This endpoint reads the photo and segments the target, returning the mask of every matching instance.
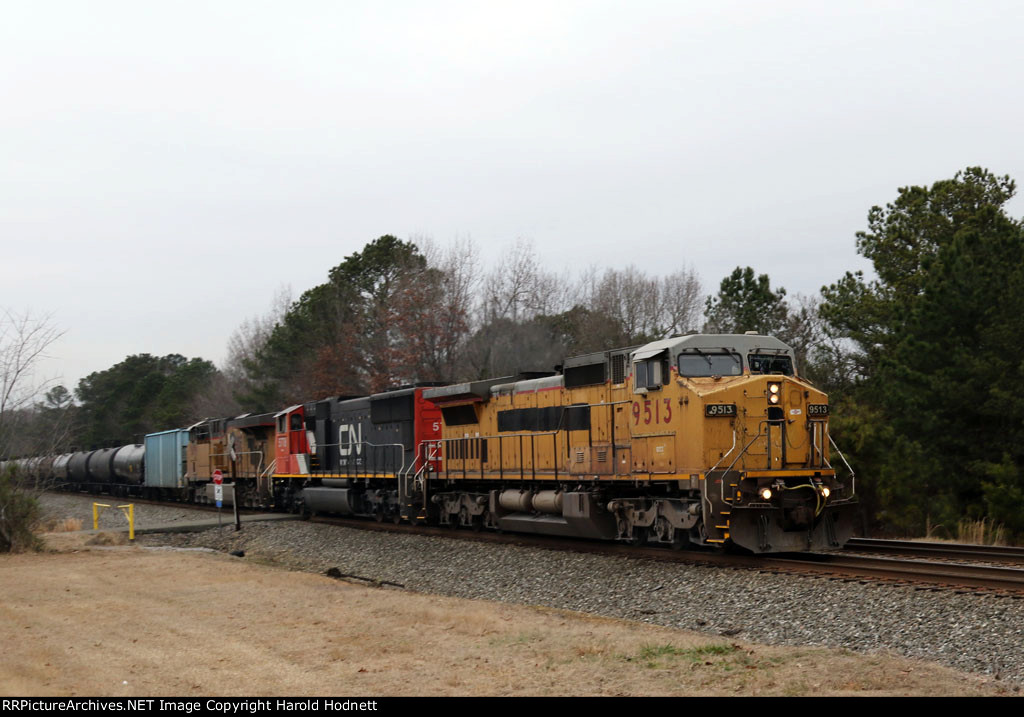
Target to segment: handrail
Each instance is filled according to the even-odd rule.
[[[396,477],[398,485],[400,504],[404,505],[409,496],[409,485],[410,479],[416,487],[417,485],[422,493],[423,499],[422,509],[426,510],[427,500],[426,482],[423,476],[431,469],[431,464],[437,457],[433,451],[439,447],[442,439],[434,441],[422,441],[416,446],[412,463],[407,466],[403,464],[403,468]],[[416,469],[416,464],[422,459],[421,465]]]
[[[406,449],[405,445],[400,443],[389,443],[377,444],[367,441],[360,441],[346,444],[351,447],[358,446],[369,446],[375,448],[384,448],[388,447],[397,448],[401,459],[401,467],[395,471],[396,475],[405,472],[406,468],[405,456],[404,456]],[[339,469],[341,468],[342,458],[339,453]],[[336,444],[327,444],[331,446]]]
[[[850,496],[851,498],[856,494],[855,483],[855,474],[852,468],[847,461],[845,457],[830,435],[829,436],[829,441],[838,453],[849,471],[851,476],[851,491]]]
[[[269,463],[265,469],[259,474],[259,478],[263,478],[268,475],[272,475],[276,470],[277,460],[275,459]]]
[[[735,427],[733,429],[733,442],[731,447],[728,452],[722,455],[719,460],[709,471],[705,472],[705,480],[718,466],[723,460],[735,450],[737,433]],[[705,489],[702,493],[702,498],[707,503],[708,511],[709,513],[713,512],[713,506],[708,495],[708,491]]]

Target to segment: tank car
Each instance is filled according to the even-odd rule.
[[[111,469],[114,481],[122,485],[135,486],[142,484],[144,478],[145,458],[145,444],[129,444],[117,448],[112,458]]]
[[[92,451],[88,456],[86,463],[86,471],[89,482],[96,484],[110,484],[114,483],[113,459],[119,448],[103,448]]]
[[[88,464],[92,451],[79,451],[73,453],[70,458],[67,465],[67,474],[70,482],[79,486],[83,486],[89,483]]]
[[[444,435],[429,449],[444,458],[439,471],[414,482],[420,513],[434,512],[440,523],[637,542],[738,546],[755,553],[837,549],[853,534],[854,479],[840,480],[832,463],[827,396],[797,374],[793,349],[772,336],[746,335],[692,335],[568,359],[557,375],[520,379],[498,379],[430,389],[423,395],[441,408]]]
[[[55,480],[60,486],[70,481],[70,461],[74,454],[72,453],[57,455],[53,463],[53,475]]]

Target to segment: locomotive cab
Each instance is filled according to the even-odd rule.
[[[826,395],[798,376],[793,350],[773,337],[749,335],[689,337],[680,341],[674,367],[683,402],[694,401],[704,408],[701,455],[689,455],[684,468],[698,474],[702,483],[702,541],[738,545],[756,552],[839,548],[852,534],[852,476],[849,488],[840,482],[832,465],[827,424],[829,413]]]
[[[312,435],[312,431],[307,429],[303,404],[289,407],[275,414],[276,430],[276,473],[289,477],[301,477],[310,474],[310,462],[311,446],[315,445]]]

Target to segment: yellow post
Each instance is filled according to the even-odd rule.
[[[99,507],[106,508],[111,506],[106,504],[101,504],[94,502],[93,505],[94,530],[98,530],[98,519],[99,511],[96,509]]]
[[[118,506],[123,512],[126,507],[127,509],[126,516],[129,523],[129,539],[133,541],[135,536],[134,531],[134,504],[124,505]]]
[[[134,504],[126,504],[117,506],[125,515],[129,523],[129,539],[134,541]],[[98,520],[99,512],[98,508],[105,508],[112,507],[108,504],[102,504],[93,502],[93,520],[94,530],[98,530]]]

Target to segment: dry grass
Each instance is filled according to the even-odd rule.
[[[38,528],[38,532],[43,533],[54,533],[73,532],[82,530],[83,524],[83,520],[76,518],[51,518],[42,522]]]
[[[127,545],[129,541],[128,533],[113,531],[96,533],[93,537],[85,541],[85,545],[92,546],[106,546]]]
[[[923,538],[917,537],[905,538],[909,540],[922,540],[938,542],[949,542],[980,545],[1008,545],[1007,534],[1003,526],[989,521],[987,519],[971,520],[964,519],[959,521],[956,526],[955,532],[942,524],[932,524],[930,520],[926,520],[926,533]]]
[[[984,545],[1006,545],[1006,534],[1002,525],[992,523],[985,519],[972,521],[966,520],[959,521],[957,527],[957,542]]]
[[[122,548],[83,548],[79,542],[75,552],[0,557],[0,644],[0,693],[31,695],[469,695],[994,695],[1007,689],[999,683],[922,662],[881,655],[860,656],[843,650],[771,647],[566,611],[440,597],[364,586],[218,555]]]

